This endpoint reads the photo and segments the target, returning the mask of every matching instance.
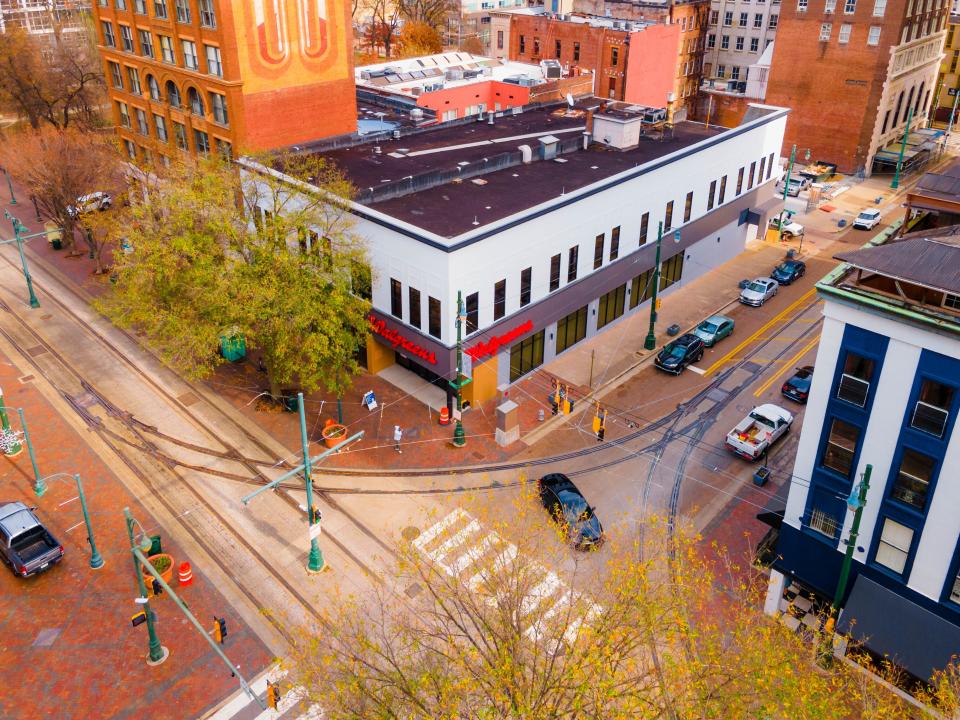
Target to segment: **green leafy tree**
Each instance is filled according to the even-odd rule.
[[[248,346],[262,350],[272,396],[279,397],[283,384],[296,383],[308,392],[322,386],[339,396],[359,369],[354,358],[358,345],[366,340],[368,307],[362,269],[368,267],[362,244],[352,232],[347,203],[351,187],[336,170],[319,157],[262,157],[249,165],[260,171],[240,174],[237,167],[215,157],[177,164],[159,175],[145,176],[142,185],[131,194],[132,201],[110,230],[118,244],[123,238],[133,251],[117,255],[114,291],[101,301],[101,309],[119,325],[139,330],[167,363],[193,378],[207,377],[222,360],[216,352],[222,334],[235,332],[245,337]],[[288,177],[302,182],[302,192],[291,194],[291,185],[270,167],[283,167]]]

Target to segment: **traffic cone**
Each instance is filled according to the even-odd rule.
[[[439,425],[448,425],[450,421],[449,409],[445,406],[443,406],[440,411],[439,420]]]
[[[184,586],[191,585],[193,581],[193,576],[191,566],[189,562],[181,562],[179,570],[179,582],[180,586]]]

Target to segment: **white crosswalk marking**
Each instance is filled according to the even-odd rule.
[[[471,591],[475,591],[489,578],[501,572],[518,557],[518,548],[493,532],[485,532],[481,524],[464,510],[457,508],[421,533],[412,544],[444,572],[456,578],[473,566],[477,570],[465,581]],[[523,633],[535,643],[545,635],[547,622],[569,608],[574,596],[557,574],[544,568],[534,569],[538,581],[522,601],[520,609],[521,621],[531,623]],[[595,618],[601,607],[593,605],[584,617],[577,617],[571,621],[564,634],[564,638],[569,644],[575,640],[581,627]]]

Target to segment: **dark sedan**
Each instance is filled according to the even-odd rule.
[[[603,529],[593,510],[579,490],[567,476],[559,473],[551,473],[538,480],[538,488],[541,500],[553,520],[560,525],[569,541],[579,550],[587,550],[601,547],[604,539]]]
[[[797,260],[789,260],[782,263],[775,268],[770,276],[782,285],[788,285],[801,277],[805,274],[805,263]]]
[[[687,333],[665,346],[656,358],[654,363],[656,367],[663,371],[678,375],[690,364],[698,361],[703,357],[705,344],[701,338],[691,333]]]
[[[784,383],[781,389],[782,394],[789,399],[802,404],[806,404],[808,397],[813,375],[814,366],[804,366],[796,370],[795,374]]]

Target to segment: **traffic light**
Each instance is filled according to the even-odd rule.
[[[227,627],[225,618],[218,618],[214,616],[215,625],[214,623],[213,634],[214,638],[218,643],[223,644],[227,636]]]
[[[266,698],[269,709],[277,709],[280,701],[280,692],[279,683],[272,683],[268,681],[267,686]]]
[[[135,627],[143,623],[147,620],[145,611],[142,610],[132,615],[131,620],[132,626]]]
[[[322,519],[322,515],[320,509],[317,507],[313,507],[312,510],[310,520],[310,524],[316,524],[320,523]]]
[[[604,408],[598,405],[597,409],[597,413],[593,421],[593,429],[597,436],[597,441],[603,441],[605,433],[605,422],[606,412]]]
[[[658,313],[661,307],[662,299],[658,297],[656,300],[655,309]]]

